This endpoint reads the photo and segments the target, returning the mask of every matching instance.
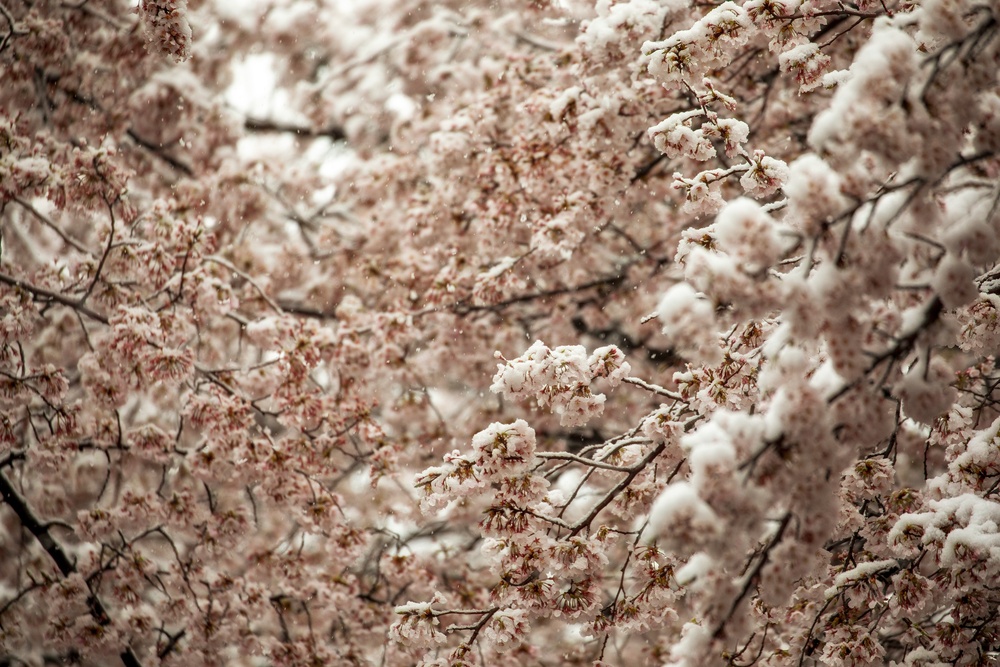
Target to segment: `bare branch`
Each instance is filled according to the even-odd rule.
[[[0,273],[0,282],[22,289],[32,294],[38,302],[55,302],[73,309],[89,318],[108,325],[108,319],[84,305],[78,299],[71,299],[61,294],[39,287],[20,279]]]

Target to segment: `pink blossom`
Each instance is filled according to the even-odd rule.
[[[151,0],[129,3],[14,1],[0,3],[0,664],[24,665],[525,665],[963,665],[995,654],[1000,497],[1000,293],[998,205],[1000,114],[996,7],[971,0],[855,1],[524,0],[434,3],[409,1],[239,3]]]

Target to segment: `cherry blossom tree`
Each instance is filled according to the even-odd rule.
[[[734,665],[956,666],[994,664],[1000,654],[1000,195],[1000,5],[994,0],[752,0],[700,3],[683,0],[253,0],[0,0],[0,665]]]

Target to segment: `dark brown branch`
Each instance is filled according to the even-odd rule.
[[[345,141],[347,137],[343,129],[337,126],[331,126],[321,129],[291,124],[264,118],[247,118],[244,123],[244,127],[247,131],[265,133],[289,133],[297,136],[314,138],[325,137],[335,141]]]
[[[335,313],[326,311],[306,305],[302,305],[288,301],[282,301],[278,300],[277,305],[286,313],[317,319],[337,319]]]
[[[647,465],[658,457],[666,448],[666,442],[662,442],[654,448],[633,467],[630,472],[603,497],[590,511],[587,515],[575,523],[570,533],[570,537],[574,536],[590,525],[599,513],[609,504],[626,488],[630,485],[635,478]],[[675,476],[684,462],[683,459],[675,468],[668,478],[667,483]]]
[[[27,457],[25,451],[11,451],[0,459],[0,469],[4,468],[12,464],[13,462],[23,460]]]
[[[456,313],[462,315],[478,311],[486,311],[499,310],[514,304],[583,291],[588,289],[604,287],[617,287],[625,281],[625,269],[619,274],[599,279],[578,285],[521,295],[510,298],[494,304],[480,304],[472,305],[463,300],[450,307]],[[447,309],[446,307],[431,309],[435,311]]]
[[[571,319],[574,330],[581,334],[592,336],[606,344],[614,344],[627,355],[642,351],[650,361],[669,366],[683,366],[684,360],[671,348],[658,348],[648,344],[649,336],[648,334],[640,338],[633,337],[624,331],[618,323],[604,328],[590,327],[584,318],[578,315]]]
[[[45,522],[41,521],[33,512],[25,500],[4,473],[0,470],[0,495],[16,514],[24,528],[31,532],[52,558],[63,575],[68,576],[75,571],[75,565],[49,531]]]
[[[12,39],[17,36],[27,36],[30,32],[18,30],[14,18],[6,7],[0,2],[0,13],[5,19],[8,25],[9,29],[7,34],[0,38],[0,52],[6,49]]]
[[[161,144],[154,143],[140,136],[133,129],[128,129],[126,133],[136,144],[152,153],[170,166],[188,176],[194,176],[194,170],[188,165],[166,152]]]
[[[94,320],[108,325],[107,318],[92,310],[75,299],[71,299],[61,294],[34,285],[25,281],[6,274],[0,273],[0,283],[5,283],[14,287],[22,289],[32,294],[36,300],[44,302],[55,302],[73,309]]]
[[[176,647],[180,640],[184,637],[186,633],[184,629],[182,629],[172,636],[164,630],[163,633],[169,638],[167,643],[162,648],[158,650],[157,655],[161,660],[169,655]]]
[[[643,180],[659,165],[667,159],[666,154],[661,154],[646,163],[638,167],[631,180],[631,184],[634,184],[639,181]]]
[[[756,584],[760,574],[765,566],[769,561],[770,553],[780,542],[792,516],[792,512],[787,512],[782,518],[775,533],[763,549],[757,562],[751,571],[745,575],[741,591],[733,601],[727,614],[718,624],[712,634],[713,638],[719,638],[728,621],[732,618],[740,604],[747,596]]]
[[[875,356],[869,364],[864,373],[852,382],[846,384],[826,400],[829,405],[838,400],[851,389],[857,385],[881,364],[890,359],[900,359],[912,350],[919,336],[938,320],[944,312],[943,304],[938,296],[935,296],[925,304],[923,318],[919,325],[897,340],[895,345],[884,352]]]
[[[33,511],[25,499],[1,470],[0,473],[0,495],[16,514],[22,526],[34,536],[53,560],[63,576],[67,577],[77,571],[76,567],[57,540],[50,533],[47,523],[42,521]],[[87,603],[92,616],[101,626],[110,623],[110,616],[97,594],[92,591]],[[120,654],[120,658],[125,667],[142,667],[141,663],[131,647],[127,645]]]

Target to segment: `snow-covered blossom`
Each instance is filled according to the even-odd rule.
[[[745,198],[739,198],[728,203],[717,216],[713,229],[719,249],[728,253],[738,260],[752,272],[758,271],[771,265],[779,258],[785,245],[779,235],[779,231],[773,219],[752,200]]]
[[[702,362],[715,360],[720,356],[720,352],[714,340],[718,326],[712,304],[701,296],[690,286],[685,283],[678,283],[670,288],[662,297],[657,308],[657,315],[664,333],[678,350],[687,355],[691,355],[693,360]]]
[[[714,157],[715,150],[708,136],[700,129],[692,129],[686,122],[700,115],[699,111],[693,111],[676,114],[649,128],[649,135],[657,149],[664,153],[669,157],[685,156],[695,160],[704,161]]]
[[[444,642],[446,638],[444,634],[438,630],[439,620],[432,607],[433,603],[439,605],[447,603],[443,596],[437,594],[432,602],[411,602],[395,607],[394,612],[399,618],[389,629],[389,639],[419,647],[430,647]]]
[[[782,161],[765,155],[763,151],[757,150],[753,155],[749,170],[740,178],[740,183],[745,192],[759,198],[765,197],[775,192],[787,181],[789,174],[788,166]]]
[[[909,417],[925,424],[931,424],[954,403],[957,393],[951,385],[954,379],[953,371],[941,357],[933,355],[928,362],[926,358],[914,364],[896,385],[894,391],[902,401],[904,410]]]
[[[834,219],[847,208],[847,200],[841,191],[841,176],[820,157],[812,153],[808,153],[794,160],[788,167],[788,177],[782,188],[788,199],[788,213],[785,220],[804,233],[814,237],[819,232],[823,224]]]
[[[717,535],[720,528],[720,521],[710,506],[700,498],[695,487],[687,482],[676,482],[665,489],[654,502],[649,514],[649,522],[651,534],[659,538],[674,549],[695,549]]]
[[[800,85],[799,89],[800,93],[810,92],[821,85],[821,79],[830,63],[830,58],[823,53],[817,44],[810,42],[806,42],[780,53],[779,64],[782,72],[792,72]]]
[[[976,271],[968,262],[948,252],[939,262],[932,280],[932,286],[947,308],[957,308],[973,301],[979,295],[975,283]]]
[[[595,378],[607,378],[614,388],[631,369],[621,352],[614,346],[606,346],[597,350],[588,357],[584,346],[561,346],[551,350],[540,341],[536,341],[527,351],[518,358],[499,364],[491,390],[508,398],[535,400],[540,406],[550,406],[560,417],[561,423],[570,426],[584,424],[590,419],[601,414],[606,398],[604,394],[593,392],[590,385]]]
[[[617,386],[623,378],[627,377],[631,371],[631,365],[625,361],[625,354],[615,346],[610,345],[595,349],[588,359],[588,369],[591,376],[595,378],[601,377],[606,379],[612,387]]]
[[[722,118],[707,126],[706,130],[707,134],[710,138],[717,138],[723,141],[727,157],[733,157],[738,154],[740,148],[747,140],[749,136],[749,126],[743,121],[736,119]]]
[[[190,55],[192,31],[187,15],[188,9],[186,0],[142,0],[138,7],[147,41],[150,48],[177,61],[186,60]]]
[[[486,475],[492,476],[502,473],[510,475],[516,474],[530,468],[534,461],[535,441],[535,431],[523,420],[518,420],[511,424],[495,423],[475,435],[472,440],[473,451],[478,455],[476,463]]]
[[[37,1],[0,3],[0,664],[110,665],[559,665],[961,666],[995,658],[1000,544],[1000,269],[1000,85],[997,7],[977,0],[752,0],[711,4],[681,0],[337,1],[259,3]]]
[[[520,609],[508,608],[499,610],[492,618],[484,631],[485,636],[500,650],[509,650],[519,644],[526,635],[529,626],[526,610]]]
[[[524,286],[524,281],[517,274],[514,268],[517,262],[517,258],[511,257],[503,257],[495,265],[479,275],[473,288],[473,295],[479,301],[485,303],[494,303],[514,293],[521,291]]]

